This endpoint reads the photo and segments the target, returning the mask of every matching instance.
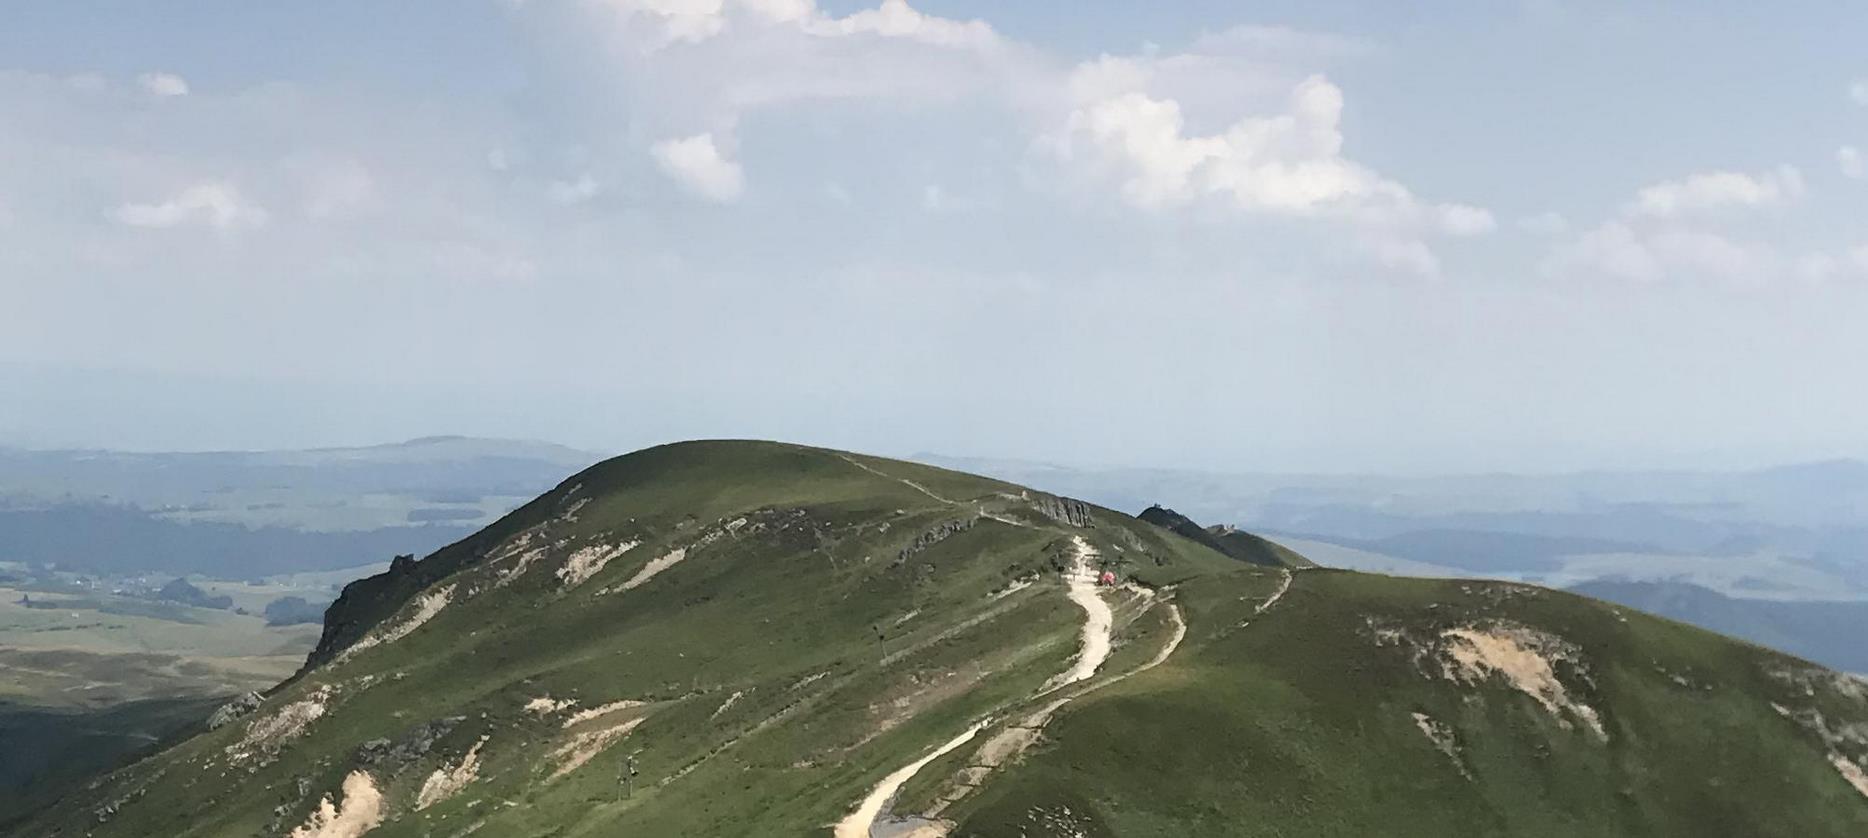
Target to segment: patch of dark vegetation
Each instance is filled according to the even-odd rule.
[[[32,597],[31,593],[24,593],[16,603],[30,609],[45,610],[88,611],[124,616],[142,617],[198,626],[202,621],[190,611],[192,607],[169,602],[151,601],[122,597]],[[50,631],[67,630],[76,626],[55,626],[44,629]]]
[[[231,609],[233,602],[232,597],[227,595],[211,596],[185,579],[177,578],[163,586],[154,596],[158,600],[177,603],[194,607],[221,610]]]
[[[202,721],[220,698],[189,697],[139,700],[92,711],[41,708],[0,702],[0,781],[0,834],[14,834],[8,827],[51,802],[74,783],[159,750],[165,744],[202,729]]]
[[[279,626],[322,623],[326,606],[311,603],[303,598],[296,596],[285,596],[274,600],[265,606],[263,613],[268,625]]]

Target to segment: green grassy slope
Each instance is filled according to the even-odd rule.
[[[1862,690],[1806,664],[1574,597],[1519,586],[1421,582],[1250,565],[1123,514],[931,467],[774,443],[707,442],[658,447],[596,465],[472,538],[348,589],[333,611],[315,663],[249,714],[112,775],[27,823],[24,835],[345,836],[827,835],[884,777],[978,724],[980,733],[910,776],[887,811],[937,813],[973,835],[1072,834],[1058,820],[1085,834],[1700,834],[1715,821],[1765,834],[1846,834],[1868,822],[1868,805],[1828,759],[1861,760]],[[1556,712],[1505,686],[1500,675],[1448,678],[1446,629],[1504,630],[1561,662]],[[1112,652],[1091,677],[1066,684],[1091,605],[1108,607]],[[1096,589],[1058,572],[1093,552],[1086,571],[1115,570],[1125,587]],[[1409,713],[1424,712],[1452,743],[1444,754],[1417,728]]]
[[[662,446],[595,466],[481,534],[393,574],[350,587],[332,614],[318,666],[270,697],[256,714],[115,775],[91,796],[61,805],[34,828],[65,834],[276,835],[304,821],[355,770],[369,771],[393,815],[371,835],[428,835],[475,827],[490,835],[729,834],[806,834],[836,819],[901,757],[956,726],[1021,700],[1069,664],[1081,619],[1051,572],[1070,533],[1085,533],[1124,575],[1163,584],[1231,565],[1230,561],[1109,510],[1083,508],[1095,525],[1084,529],[1059,520],[1064,502],[1004,484],[926,467],[777,444],[722,442]],[[413,812],[428,775],[458,764],[483,739],[471,792]],[[573,586],[566,572],[582,549],[599,556],[636,544]],[[421,591],[443,606],[405,635],[339,655],[358,639],[394,635],[423,610]],[[621,590],[628,580],[679,550],[686,556],[635,588]],[[628,754],[640,772],[631,797],[619,800],[618,774]],[[574,713],[619,702],[642,702],[579,722]],[[601,757],[569,769],[580,749],[595,745]],[[578,702],[561,710],[527,710],[544,699]]]
[[[1179,592],[1194,631],[1168,664],[1080,702],[1050,733],[1046,746],[959,811],[961,836],[1529,835],[1860,835],[1868,831],[1868,802],[1831,763],[1831,753],[1860,761],[1868,712],[1862,683],[1703,631],[1555,591],[1496,583],[1412,580],[1329,571],[1299,572],[1289,593],[1263,615],[1253,615],[1230,578],[1197,579]],[[1600,716],[1602,737],[1577,712],[1553,712],[1497,675],[1462,682],[1449,676],[1444,631],[1470,626],[1531,628],[1572,646],[1553,670],[1570,699]],[[1443,752],[1413,716],[1418,712],[1448,743]],[[1807,714],[1822,710],[1825,728]]]

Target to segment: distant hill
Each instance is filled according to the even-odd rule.
[[[359,531],[310,531],[280,527],[250,528],[242,525],[210,522],[182,523],[130,508],[92,504],[72,504],[32,510],[0,510],[0,561],[57,565],[62,569],[95,574],[199,574],[219,578],[241,579],[276,574],[339,569],[384,561],[397,554],[429,552],[473,532],[471,528],[457,525],[406,525]]]
[[[242,579],[260,575],[332,569],[384,561],[397,553],[426,553],[476,530],[598,459],[598,455],[546,443],[457,437],[432,437],[388,445],[296,451],[150,453],[99,451],[30,451],[0,448],[0,562],[53,564],[98,573],[194,573]]]
[[[1202,527],[1185,516],[1159,505],[1153,505],[1139,514],[1138,519],[1159,526],[1202,544],[1230,557],[1257,565],[1271,567],[1307,567],[1314,564],[1292,550],[1261,537],[1227,526]]]
[[[303,672],[256,703],[226,707],[221,726],[76,788],[11,834],[114,836],[756,836],[1077,836],[1383,835],[1801,836],[1868,835],[1868,685],[1805,661],[1571,593],[1491,581],[1423,580],[1251,564],[1135,517],[1064,496],[907,462],[776,443],[711,441],[660,446],[593,465],[467,539],[344,589]]]
[[[1375,539],[1331,538],[1331,542],[1370,552],[1482,574],[1503,572],[1548,571],[1562,568],[1559,558],[1582,554],[1640,552],[1644,550],[1640,545],[1594,538],[1562,537],[1520,533],[1470,530],[1433,529],[1410,531]],[[1311,537],[1296,533],[1297,538]]]
[[[1844,459],[1738,471],[1599,471],[1550,474],[1481,474],[1426,476],[1286,474],[1124,467],[1077,467],[1045,463],[920,455],[916,458],[1121,508],[1138,508],[1159,498],[1194,520],[1230,522],[1256,533],[1324,542],[1388,556],[1388,561],[1451,568],[1453,574],[1548,578],[1566,583],[1621,572],[1637,576],[1649,556],[1757,563],[1757,582],[1786,585],[1786,595],[1868,596],[1868,463]],[[1738,587],[1743,575],[1734,565],[1705,572],[1668,559],[1666,576],[1683,575],[1698,584]],[[1624,567],[1590,567],[1557,574],[1564,553],[1626,556]]]
[[[1868,602],[1778,601],[1734,598],[1699,586],[1676,582],[1646,582],[1603,579],[1572,586],[1571,591],[1654,613],[1776,649],[1780,649],[1844,671],[1868,674]]]
[[[480,511],[483,523],[556,484],[563,477],[600,459],[600,455],[546,443],[457,437],[433,437],[377,446],[289,451],[148,453],[90,450],[37,451],[0,448],[0,508],[33,509],[69,503],[102,503],[133,507],[177,520],[327,530],[366,529],[437,517],[466,508]]]

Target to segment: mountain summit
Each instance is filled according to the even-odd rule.
[[[1808,663],[1579,596],[1511,583],[1406,580],[1312,568],[1282,547],[1226,556],[1227,533],[1152,514],[1163,526],[1082,502],[929,466],[777,443],[716,441],[654,447],[592,466],[470,538],[347,587],[304,671],[269,694],[222,708],[202,733],[102,778],[9,834],[80,836],[763,836],[1680,835],[1861,835],[1868,830],[1868,685]]]

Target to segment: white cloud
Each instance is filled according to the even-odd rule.
[[[1858,79],[1851,82],[1848,89],[1848,96],[1855,104],[1868,107],[1868,79]]]
[[[1836,153],[1837,163],[1843,175],[1853,179],[1862,179],[1868,176],[1868,159],[1864,159],[1862,152],[1854,146],[1841,146]]]
[[[1134,90],[1085,103],[1071,115],[1065,136],[1045,144],[1064,161],[1116,173],[1123,197],[1139,208],[1158,211],[1216,197],[1240,211],[1276,216],[1344,219],[1367,233],[1379,261],[1421,273],[1437,273],[1437,261],[1418,238],[1424,235],[1474,236],[1492,231],[1497,224],[1489,210],[1462,204],[1429,204],[1419,201],[1408,188],[1343,155],[1342,91],[1322,76],[1312,75],[1290,89],[1283,107],[1271,113],[1242,117],[1218,134],[1201,135],[1189,133],[1180,103]],[[1081,66],[1070,81],[1072,92],[1082,96],[1134,84],[1142,75],[1134,64],[1106,57]]]
[[[1753,174],[1725,170],[1699,173],[1642,187],[1621,209],[1618,216],[1585,231],[1555,250],[1544,264],[1545,273],[1589,273],[1645,283],[1675,278],[1714,278],[1738,282],[1762,281],[1792,275],[1818,279],[1832,271],[1832,259],[1781,257],[1773,248],[1736,239],[1724,229],[1734,223],[1732,212],[1786,207],[1802,198],[1807,191],[1800,171],[1788,164]]]
[[[600,0],[606,49],[620,65],[615,77],[647,135],[673,138],[654,144],[651,154],[664,172],[711,201],[733,202],[743,190],[743,171],[716,142],[756,120],[747,114],[808,101],[884,101],[893,112],[907,107],[986,106],[1062,164],[1054,173],[1073,181],[1107,182],[1126,203],[1157,212],[1199,203],[1221,203],[1247,214],[1328,219],[1352,225],[1358,241],[1391,254],[1426,236],[1480,236],[1498,226],[1490,211],[1467,204],[1422,202],[1406,187],[1343,154],[1343,92],[1315,70],[1317,63],[1363,55],[1372,48],[1354,39],[1278,27],[1237,27],[1202,36],[1180,53],[1108,56],[1071,66],[1031,45],[1008,40],[983,21],[942,18],[893,0],[837,17],[810,0]],[[953,194],[922,191],[923,208],[951,210]],[[1218,131],[1197,130],[1215,114],[1233,114],[1232,124]]]
[[[724,0],[599,0],[598,4],[618,14],[627,25],[637,18],[647,18],[660,26],[660,43],[686,42],[693,43],[705,40],[719,33],[725,27]]]
[[[191,92],[188,83],[180,76],[168,73],[153,72],[140,75],[137,80],[139,85],[146,91],[156,96],[165,97],[183,96]]]
[[[878,7],[838,17],[820,12],[813,0],[598,0],[599,4],[614,13],[626,28],[647,19],[658,30],[647,46],[655,49],[679,43],[696,44],[724,34],[738,21],[751,25],[787,25],[816,37],[839,37],[866,35],[906,39],[944,47],[983,47],[997,43],[997,36],[990,26],[979,20],[960,21],[921,13],[904,0],[883,0]]]
[[[1678,225],[1653,228],[1614,219],[1582,234],[1576,241],[1560,250],[1546,266],[1548,272],[1565,273],[1581,270],[1620,279],[1653,282],[1674,277],[1711,277],[1732,280],[1761,277],[1772,269],[1770,252],[1757,246],[1738,242],[1716,233]]]
[[[665,173],[700,196],[716,202],[729,203],[737,200],[743,192],[743,174],[739,164],[723,156],[715,143],[711,132],[685,138],[664,140],[655,144],[651,150],[657,162]]]
[[[601,190],[601,184],[590,174],[586,173],[573,180],[556,180],[547,185],[547,189],[550,199],[561,204],[572,204],[581,203],[595,197]]]
[[[1186,203],[1206,195],[1221,195],[1243,210],[1310,217],[1330,213],[1370,213],[1420,216],[1428,225],[1459,235],[1492,229],[1490,213],[1467,206],[1422,207],[1404,187],[1342,156],[1341,115],[1344,101],[1340,89],[1321,76],[1311,76],[1291,91],[1285,112],[1242,118],[1219,135],[1189,135],[1179,103],[1132,91],[1093,103],[1071,115],[1071,133],[1085,138],[1104,159],[1126,170],[1121,191],[1135,205],[1151,210]]]
[[[871,34],[895,38],[903,38],[943,47],[988,47],[997,43],[999,37],[990,26],[979,20],[961,21],[924,14],[912,8],[906,0],[884,0],[878,8],[860,11],[842,18],[836,18],[814,13],[804,13],[788,19],[801,21],[806,31],[814,35],[841,36]],[[770,0],[748,4],[759,6],[773,5]],[[791,6],[810,4],[782,3],[776,5]]]
[[[125,203],[112,214],[119,222],[132,226],[151,228],[170,228],[184,226],[205,226],[221,230],[260,226],[266,223],[269,214],[262,208],[247,202],[236,187],[227,182],[205,182],[187,187],[171,199],[157,203]]]
[[[1786,165],[1757,174],[1723,171],[1694,174],[1683,179],[1655,184],[1641,189],[1625,210],[1628,215],[1667,218],[1696,213],[1737,208],[1761,208],[1785,205],[1801,198],[1805,191],[1802,175],[1795,167]]]

